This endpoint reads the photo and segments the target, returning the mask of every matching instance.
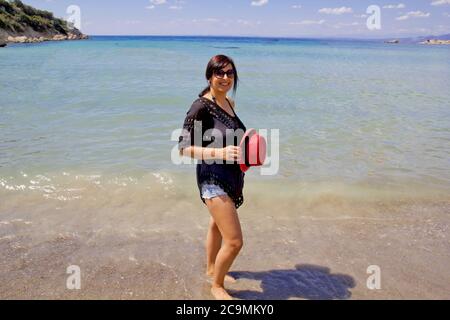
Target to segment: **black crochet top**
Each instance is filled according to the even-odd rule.
[[[246,130],[245,126],[235,113],[235,117],[229,114],[213,101],[203,97],[200,97],[194,101],[186,116],[178,145],[179,150],[189,146],[199,146],[211,148],[222,148],[231,145],[238,146]],[[196,168],[197,182],[201,200],[206,203],[201,194],[202,185],[206,183],[220,186],[234,202],[236,208],[239,208],[244,202],[243,194],[244,180],[245,173],[241,171],[237,160],[233,163],[227,162],[217,163],[212,160],[199,160]]]

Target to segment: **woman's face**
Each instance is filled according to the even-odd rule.
[[[214,74],[210,80],[211,82],[211,86],[214,90],[215,91],[220,91],[225,93],[232,89],[234,82],[234,76],[233,69],[230,63],[228,65],[221,69],[221,71]]]

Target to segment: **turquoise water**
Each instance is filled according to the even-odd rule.
[[[404,190],[415,188],[444,196],[450,189],[450,48],[413,45],[392,46],[374,42],[346,41],[226,38],[130,37],[94,37],[87,41],[57,42],[28,45],[13,45],[0,51],[0,193],[4,199],[35,193],[63,201],[82,199],[85,195],[79,192],[91,185],[118,188],[133,185],[143,192],[147,187],[159,196],[169,191],[176,195],[184,194],[181,185],[194,191],[192,201],[198,202],[193,181],[194,166],[177,166],[171,162],[171,152],[176,142],[170,140],[173,130],[181,127],[186,112],[206,83],[204,76],[206,64],[213,55],[221,53],[234,57],[241,80],[236,98],[237,112],[247,127],[280,129],[280,166],[277,176],[261,177],[256,169],[249,172],[247,181],[255,181],[255,186],[265,181],[282,194],[289,193],[289,188],[307,188],[319,185],[335,191],[362,185],[369,187],[367,194],[373,194],[377,190]],[[188,178],[189,184],[180,183]]]

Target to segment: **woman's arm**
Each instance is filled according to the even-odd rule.
[[[223,160],[223,149],[202,147],[198,146],[190,146],[180,150],[180,155],[183,156],[187,156],[195,159],[202,160]]]
[[[234,161],[239,159],[240,155],[240,148],[235,146],[229,146],[225,148],[211,148],[196,146],[191,146],[180,149],[180,156],[187,156],[195,159],[202,160],[217,160]]]

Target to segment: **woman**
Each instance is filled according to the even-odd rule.
[[[212,58],[207,65],[206,74],[208,85],[194,102],[187,114],[179,141],[180,154],[200,160],[196,169],[198,186],[201,200],[206,204],[211,216],[206,243],[207,265],[207,275],[213,277],[211,292],[217,300],[233,300],[224,288],[224,280],[235,282],[233,278],[226,274],[243,246],[242,232],[237,210],[243,203],[243,197],[242,193],[245,174],[241,171],[238,163],[241,155],[239,144],[245,132],[246,128],[234,111],[234,103],[226,94],[232,87],[235,95],[237,89],[238,77],[236,68],[232,59],[223,55],[219,55]]]

